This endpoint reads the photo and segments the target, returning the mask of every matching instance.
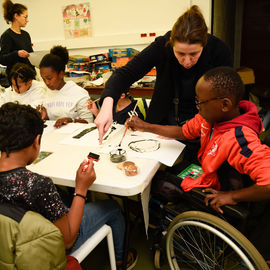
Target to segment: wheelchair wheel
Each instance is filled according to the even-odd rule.
[[[228,223],[221,219],[213,215],[204,212],[196,211],[188,211],[177,216],[171,223],[167,231],[166,246],[166,250],[169,264],[171,269],[175,270],[182,269],[211,269],[215,270],[228,269],[239,269],[264,270],[269,269],[263,258],[257,250],[245,236]]]

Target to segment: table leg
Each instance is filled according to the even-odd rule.
[[[126,197],[121,197],[123,202],[124,214],[125,221],[126,227],[125,234],[124,251],[123,266],[123,270],[126,270],[127,266],[128,252],[129,247],[130,229],[130,220],[129,211],[128,198]]]

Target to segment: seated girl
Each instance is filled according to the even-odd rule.
[[[116,105],[113,110],[113,121],[117,122],[119,124],[124,124],[126,120],[130,117],[130,114],[134,109],[136,105],[136,110],[135,108],[136,113],[139,118],[144,120],[146,117],[146,115],[148,107],[145,99],[143,98],[134,98],[127,93],[122,93]],[[89,100],[88,104],[88,108],[96,118],[97,114],[98,116],[99,110],[96,104],[91,100]]]
[[[9,74],[9,81],[11,82],[11,86],[4,91],[1,96],[1,103],[3,104],[7,102],[18,102],[22,104],[30,105],[35,108],[40,104],[41,104],[47,90],[47,87],[41,82],[35,81],[36,74],[35,70],[28,65],[24,63],[16,63],[12,68]]]
[[[42,115],[42,120],[56,120],[55,127],[59,128],[63,125],[72,122],[88,123],[93,121],[93,115],[87,108],[88,101],[90,97],[87,91],[72,81],[65,82],[64,77],[66,64],[68,63],[69,57],[67,49],[61,46],[55,46],[50,51],[50,53],[45,55],[40,62],[40,73],[42,78],[47,86],[52,91],[47,91],[43,104],[44,105],[38,107]]]

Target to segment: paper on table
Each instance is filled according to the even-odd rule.
[[[96,147],[100,146],[98,136],[99,138],[98,130],[97,128],[85,134],[79,138],[72,138],[87,129],[92,127],[96,127],[97,126],[93,123],[89,124],[84,126],[84,127],[77,130],[60,142],[60,144],[76,145],[83,146],[91,146]],[[108,131],[105,135],[104,138],[108,137],[106,138],[108,139],[103,139],[103,144],[105,144],[110,141],[112,137],[125,127],[122,125],[113,125]],[[112,130],[112,127],[115,127],[115,129]]]
[[[64,125],[59,128],[55,129],[55,133],[60,133],[71,134],[83,128],[88,128],[88,125],[83,123],[69,123],[65,125]]]
[[[170,139],[162,139],[157,135],[152,133],[144,132],[132,132],[128,130],[128,131],[122,143],[122,147],[127,153],[127,157],[134,157],[147,158],[157,160],[162,163],[168,166],[172,166],[176,160],[183,150],[185,146],[184,144],[176,140]],[[152,139],[157,141],[160,143],[160,147],[156,151],[140,153],[133,150],[129,148],[128,143],[140,140],[144,140],[145,139]],[[110,151],[118,146],[119,142],[118,143],[119,138],[116,138],[107,145],[104,145],[100,150],[100,152],[105,153],[109,153]]]
[[[44,133],[47,133],[51,132],[58,133],[70,134],[78,130],[87,126],[86,124],[80,123],[70,123],[66,125],[61,126],[59,129],[54,127],[54,125],[56,121],[54,120],[48,120],[43,124],[45,124]]]
[[[49,120],[48,120],[44,123],[45,127],[43,132],[44,134],[46,133],[50,133],[48,132],[54,131],[55,127],[54,129],[54,125],[55,121]]]
[[[45,55],[49,53],[48,51],[39,51],[37,52],[31,52],[29,57],[28,58],[32,65],[33,65],[38,68],[39,68],[39,65],[42,59]]]

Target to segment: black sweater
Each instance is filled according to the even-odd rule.
[[[102,93],[102,99],[108,96],[112,97],[116,103],[122,92],[126,92],[132,84],[141,78],[155,66],[157,73],[153,96],[148,111],[146,121],[153,123],[166,124],[177,124],[171,121],[172,117],[174,119],[174,108],[173,99],[177,90],[179,99],[179,117],[181,122],[193,117],[197,111],[195,104],[195,86],[197,81],[205,72],[214,67],[219,66],[232,66],[232,58],[229,48],[219,39],[209,34],[209,39],[207,44],[204,48],[197,64],[188,70],[181,66],[174,55],[171,45],[167,44],[170,37],[170,31],[163,36],[158,37],[147,47],[124,66],[114,72],[107,82],[104,90]]]
[[[12,67],[15,63],[20,62],[28,64],[32,67],[33,67],[28,59],[29,58],[22,58],[18,56],[18,51],[20,50],[24,50],[28,52],[33,52],[33,50],[31,40],[29,33],[23,30],[21,30],[21,34],[18,34],[13,31],[9,28],[1,35],[0,42],[0,64],[7,66],[7,73],[8,75]]]

